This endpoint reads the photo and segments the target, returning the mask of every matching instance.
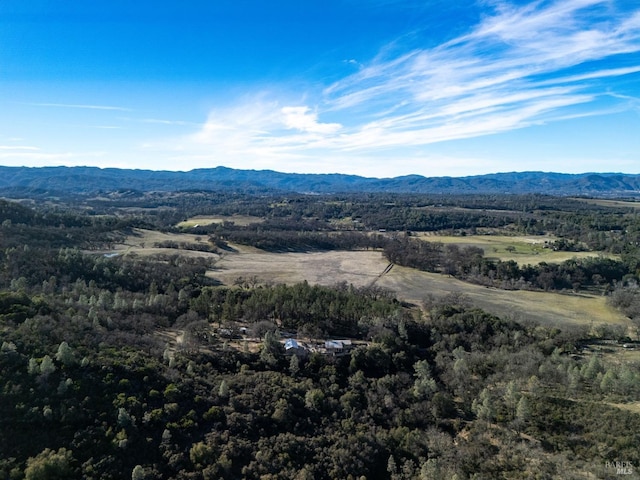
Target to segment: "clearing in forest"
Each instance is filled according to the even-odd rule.
[[[217,259],[219,255],[211,252],[195,250],[198,248],[214,247],[208,242],[208,236],[202,235],[165,233],[152,230],[140,229],[133,229],[129,235],[125,238],[124,243],[114,245],[112,249],[104,253],[107,255],[120,255],[135,254],[145,256],[161,254],[189,256],[194,257],[211,257]],[[159,245],[167,245],[172,244],[178,247],[182,246],[182,248],[168,248]],[[185,246],[194,248],[195,249],[183,248]]]
[[[548,246],[558,238],[550,236],[519,236],[485,235],[447,236],[443,235],[423,234],[417,236],[425,241],[438,242],[444,244],[454,244],[461,247],[472,246],[482,248],[486,257],[503,261],[514,260],[520,265],[536,265],[541,262],[558,263],[574,258],[586,258],[604,255],[615,259],[615,256],[602,252],[577,252],[555,251]]]
[[[170,234],[136,228],[123,244],[116,245],[107,253],[148,255],[161,254],[178,254],[188,256],[208,257],[215,261],[216,268],[207,274],[231,286],[238,278],[255,279],[261,283],[294,283],[306,281],[312,284],[333,285],[342,281],[358,287],[376,285],[390,290],[400,299],[419,305],[430,295],[438,297],[457,292],[464,294],[472,304],[501,317],[509,317],[520,320],[533,320],[546,325],[596,325],[606,324],[629,325],[628,319],[607,305],[605,297],[582,293],[578,294],[566,294],[531,291],[508,291],[471,284],[444,275],[429,273],[406,267],[396,266],[387,271],[389,263],[380,251],[330,251],[303,253],[270,253],[251,247],[235,245],[236,253],[225,252],[222,256],[212,253],[184,249],[160,248],[156,246],[166,241],[198,245],[207,243],[207,237],[189,234]],[[474,237],[432,237],[469,239]],[[503,237],[512,240],[519,237]]]
[[[640,210],[640,201],[622,200],[603,199],[593,198],[575,198],[575,200],[591,204],[613,208],[630,208],[636,210]]]
[[[380,251],[336,251],[280,253],[270,253],[251,247],[233,245],[239,253],[225,253],[216,266],[216,270],[210,272],[211,276],[227,284],[232,284],[241,277],[246,279],[256,277],[260,283],[298,283],[305,280],[312,284],[331,285],[344,281],[359,287],[368,285],[375,281],[389,263]]]
[[[231,286],[238,278],[253,279],[262,283],[297,283],[305,280],[312,284],[332,285],[343,281],[360,287],[374,284],[392,291],[400,299],[419,305],[430,295],[440,297],[453,292],[464,294],[472,304],[500,317],[535,321],[545,325],[563,326],[570,325],[594,326],[604,324],[630,325],[628,319],[608,305],[605,297],[587,294],[566,294],[531,291],[509,291],[470,284],[444,275],[429,273],[406,267],[396,266],[381,275],[390,264],[380,251],[338,251],[303,253],[268,253],[251,247],[237,247],[239,252],[225,254],[216,265],[216,270],[211,271],[209,275]]]
[[[195,216],[181,222],[176,225],[179,228],[192,228],[198,226],[202,226],[226,222],[231,222],[238,226],[246,226],[255,223],[260,223],[264,222],[264,219],[260,217],[245,215],[236,215],[228,216],[219,215],[215,216]]]

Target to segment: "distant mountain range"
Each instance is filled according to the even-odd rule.
[[[66,195],[92,195],[102,192],[130,190],[143,192],[160,191],[206,190],[213,191],[240,191],[250,193],[285,192],[312,193],[337,193],[378,192],[444,194],[517,194],[534,193],[558,195],[579,195],[603,197],[640,197],[640,175],[613,173],[597,173],[569,174],[538,172],[501,173],[463,177],[428,177],[413,175],[382,179],[340,174],[300,174],[284,173],[268,170],[243,170],[220,167],[183,172],[83,167],[47,167],[37,168],[0,166],[0,196],[13,197],[42,197]]]

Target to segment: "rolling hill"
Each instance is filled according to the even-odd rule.
[[[84,167],[45,167],[37,168],[0,166],[0,195],[8,197],[33,196],[40,197],[63,195],[92,195],[99,192],[128,190],[141,191],[175,191],[196,190],[254,192],[340,193],[369,192],[450,194],[521,194],[532,193],[556,195],[581,195],[603,197],[640,197],[640,174],[603,173],[568,174],[541,172],[514,172],[462,177],[426,177],[418,175],[401,176],[392,178],[372,178],[341,174],[303,174],[283,173],[270,170],[243,170],[221,167],[183,172]]]

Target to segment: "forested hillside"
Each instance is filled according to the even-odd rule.
[[[607,207],[575,200],[533,196],[438,197],[381,195],[335,196],[210,194],[191,192],[124,197],[118,192],[72,204],[60,201],[43,206],[0,200],[0,478],[32,480],[62,478],[109,479],[320,479],[615,478],[622,462],[635,479],[640,461],[640,363],[637,324],[640,317],[638,220],[634,205]],[[436,298],[425,290],[422,305],[409,304],[377,286],[356,287],[337,280],[332,287],[300,283],[286,285],[245,279],[226,285],[216,278],[218,256],[231,254],[243,245],[279,252],[309,252],[327,249],[375,249],[398,263],[497,288],[563,291],[566,295],[603,294],[628,317],[628,326],[548,327],[489,315],[458,293]],[[438,243],[436,234],[485,235],[496,233],[548,235],[550,250],[597,251],[602,255],[565,262],[528,265],[494,259],[484,250]],[[198,235],[199,251],[178,242],[144,254],[115,249],[138,229]],[[195,215],[208,215],[222,221],[178,227],[178,223]],[[234,215],[256,216],[260,222],[233,223]],[[428,242],[416,232],[433,232]]]
[[[640,193],[640,175],[605,173],[564,174],[548,172],[515,172],[463,177],[427,177],[412,175],[383,179],[340,174],[303,174],[283,173],[270,170],[243,170],[221,167],[194,170],[186,172],[118,169],[114,168],[101,169],[94,167],[56,167],[36,168],[0,166],[0,194],[14,198],[26,194],[37,197],[86,195],[117,190],[132,190],[144,192],[197,190],[220,191],[233,191],[247,193],[284,192],[311,193],[410,193],[433,194],[525,194],[532,193],[558,195],[589,195],[603,197],[637,197]]]

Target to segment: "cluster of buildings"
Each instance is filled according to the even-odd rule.
[[[285,352],[290,355],[305,356],[315,352],[325,355],[334,356],[341,356],[349,354],[354,347],[354,346],[351,340],[326,340],[322,343],[312,342],[302,342],[292,338],[288,338],[284,343]]]

